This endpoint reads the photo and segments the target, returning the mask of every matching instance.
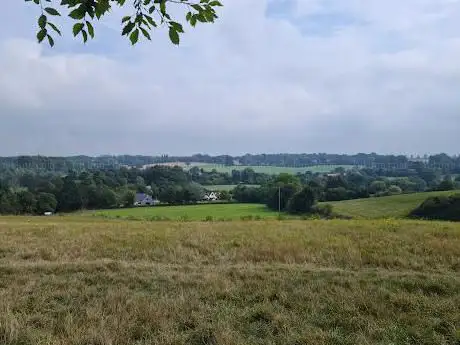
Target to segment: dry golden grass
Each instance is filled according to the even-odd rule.
[[[135,222],[78,217],[31,218],[20,217],[0,217],[0,345],[106,345],[189,344],[193,345],[268,344],[298,345],[303,344],[435,344],[460,345],[460,224],[396,220],[376,221],[274,221],[213,223]]]

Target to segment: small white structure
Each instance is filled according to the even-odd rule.
[[[44,212],[45,217],[46,216],[50,216],[53,215],[53,212]]]
[[[209,192],[204,195],[204,200],[207,201],[215,201],[219,200],[219,194],[216,192]]]

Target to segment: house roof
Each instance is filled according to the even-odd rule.
[[[135,202],[143,201],[145,199],[150,197],[150,196],[144,193],[136,193],[135,200]]]

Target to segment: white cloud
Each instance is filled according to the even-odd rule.
[[[459,98],[460,72],[458,61],[460,54],[460,2],[451,0],[365,1],[297,0],[296,12],[283,19],[266,16],[267,0],[234,0],[225,2],[220,20],[215,25],[204,25],[186,31],[181,47],[171,46],[164,31],[155,32],[151,42],[132,47],[115,31],[99,26],[96,31],[98,40],[84,47],[68,37],[58,41],[54,51],[33,43],[35,19],[31,14],[18,17],[8,34],[0,37],[0,154],[37,153],[47,154],[102,153],[190,154],[195,152],[224,153],[283,151],[306,152],[434,152],[441,151],[454,152],[460,130]],[[316,13],[341,15],[356,19],[331,35],[310,35],[302,29],[302,20],[313,18]],[[8,5],[14,14],[26,5],[8,0]],[[0,13],[1,32],[15,18],[2,18]],[[332,25],[325,16],[319,27]]]

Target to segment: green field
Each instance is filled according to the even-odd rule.
[[[184,169],[190,168],[195,166],[201,168],[206,171],[211,171],[214,169],[219,172],[223,172],[230,173],[234,170],[243,170],[247,168],[252,168],[255,172],[260,173],[273,174],[288,173],[292,174],[303,173],[310,171],[314,173],[325,173],[330,172],[337,168],[341,167],[345,169],[349,169],[354,166],[348,165],[321,165],[306,167],[290,167],[268,166],[245,166],[241,165],[237,166],[230,166],[211,164],[192,163],[189,167],[184,165]]]
[[[230,191],[237,187],[239,185],[204,185],[203,187],[208,190],[215,191]],[[245,184],[247,185],[242,185],[244,186],[254,188],[261,186],[259,185],[253,185]]]
[[[449,195],[455,193],[459,193],[459,191],[450,191],[448,192],[435,192],[421,193],[407,194],[383,197],[362,199],[333,202],[329,202],[327,203],[333,205],[334,212],[341,215],[356,218],[378,218],[395,217],[399,218],[407,216],[410,212],[422,203],[430,196],[445,195]]]
[[[187,220],[191,221],[214,220],[238,220],[242,218],[274,219],[278,217],[278,213],[267,209],[265,205],[257,204],[205,204],[181,206],[170,206],[144,207],[94,211],[89,212],[96,216],[100,216],[110,218],[120,218],[142,220]],[[406,194],[386,197],[372,198],[322,203],[320,204],[329,204],[333,205],[333,212],[338,215],[357,219],[402,218],[406,217],[410,211],[414,209],[418,206],[427,198],[431,196],[453,194],[455,191],[449,192],[437,192]],[[285,215],[285,217],[292,218],[297,218],[297,217]]]
[[[82,216],[52,217],[0,217],[0,345],[251,345],[280,344],[350,345],[363,344],[390,345],[457,345],[460,341],[460,224],[399,220],[322,221],[196,222],[146,222],[102,219]]]
[[[97,211],[92,214],[98,216],[138,219],[146,219],[165,218],[171,220],[204,220],[208,217],[212,217],[213,220],[235,220],[248,216],[264,218],[265,219],[277,217],[278,213],[268,210],[264,205],[256,204],[201,204],[199,205],[175,206],[153,207],[146,207]]]

